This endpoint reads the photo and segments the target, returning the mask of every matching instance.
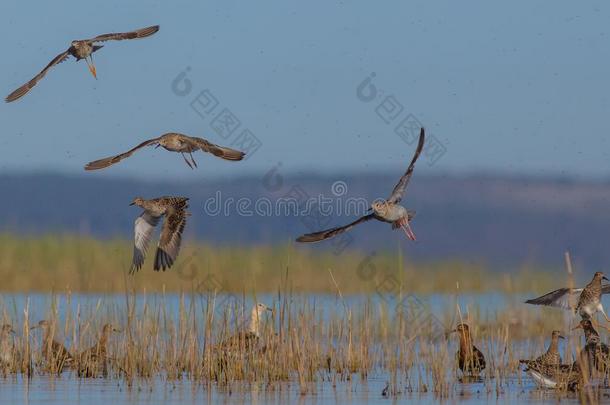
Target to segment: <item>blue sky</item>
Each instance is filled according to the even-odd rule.
[[[26,97],[14,103],[1,105],[0,168],[3,172],[47,170],[81,174],[85,162],[127,150],[141,141],[171,131],[200,136],[221,144],[235,143],[247,128],[262,144],[246,162],[232,163],[197,154],[198,172],[192,172],[177,154],[152,149],[140,151],[133,157],[93,176],[232,176],[266,171],[279,161],[287,172],[320,171],[403,170],[414,149],[393,132],[399,121],[410,115],[423,123],[446,152],[437,160],[427,159],[417,170],[437,173],[486,171],[544,176],[568,175],[606,177],[610,171],[609,75],[610,69],[610,6],[600,2],[583,5],[568,1],[491,3],[482,1],[465,4],[452,1],[430,2],[291,2],[169,1],[38,2],[3,0],[0,4],[0,30],[3,58],[0,85],[3,97],[36,74],[73,39],[161,24],[159,33],[145,40],[109,43],[95,55],[99,80],[93,80],[84,63],[70,60],[55,68]],[[224,138],[211,128],[212,119],[225,108],[239,120],[240,126]],[[208,116],[200,117],[189,104],[206,88],[218,103]],[[377,97],[366,103],[356,96],[357,86],[373,72]],[[185,70],[192,86],[188,95],[176,96],[171,84]],[[391,97],[395,104],[387,125],[375,109]]]

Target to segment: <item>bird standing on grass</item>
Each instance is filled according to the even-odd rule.
[[[410,226],[410,221],[415,217],[415,212],[406,208],[399,204],[404,196],[407,186],[412,175],[417,160],[423,149],[425,138],[425,133],[424,128],[421,128],[418,145],[411,162],[406,171],[394,188],[389,198],[385,200],[374,202],[369,210],[373,212],[360,218],[353,222],[347,225],[326,230],[303,235],[297,238],[296,241],[308,243],[322,241],[343,233],[349,230],[355,226],[373,219],[392,224],[392,229],[396,229],[401,228],[405,233],[408,239],[415,241],[416,237]]]
[[[134,228],[134,253],[130,273],[132,274],[138,271],[143,265],[147,249],[153,232],[161,217],[165,217],[155,257],[154,266],[155,271],[170,269],[179,254],[182,234],[186,223],[188,203],[189,198],[183,197],[166,196],[148,200],[139,197],[135,198],[130,205],[137,205],[145,210],[135,221]]]
[[[32,79],[14,91],[6,97],[5,101],[10,102],[14,101],[22,97],[30,91],[46,74],[51,68],[66,60],[70,56],[76,57],[76,61],[85,60],[92,75],[97,79],[96,69],[92,57],[93,53],[104,47],[96,43],[112,40],[122,40],[144,38],[154,34],[159,30],[159,26],[156,25],[129,32],[104,34],[88,39],[72,41],[69,48],[55,57],[45,68]]]
[[[147,140],[126,152],[113,156],[97,160],[89,163],[85,166],[85,170],[96,170],[108,167],[130,156],[138,150],[146,146],[152,145],[156,145],[155,148],[162,147],[169,151],[180,153],[189,167],[194,168],[198,166],[193,157],[192,153],[198,150],[212,154],[225,160],[234,161],[242,160],[246,153],[214,144],[202,138],[192,137],[177,133],[166,133],[159,137]],[[190,162],[187,158],[185,154],[189,154]]]

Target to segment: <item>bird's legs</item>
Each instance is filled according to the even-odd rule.
[[[411,241],[416,241],[416,237],[410,226],[409,221],[407,217],[403,217],[405,218],[402,218],[397,221],[402,230],[404,231],[408,239],[413,240]]]
[[[198,167],[197,164],[192,155],[192,152],[189,152],[189,155],[193,164],[195,168]]]
[[[89,70],[96,80],[97,80],[96,70],[93,60],[92,54],[87,58],[86,56],[85,60],[88,66]]]
[[[189,162],[184,153],[185,152],[181,152],[181,154],[183,158],[187,164],[191,169],[195,169],[194,168],[190,162]]]

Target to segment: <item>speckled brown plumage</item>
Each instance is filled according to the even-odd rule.
[[[520,363],[527,365],[525,371],[528,371],[530,368],[542,366],[556,366],[562,363],[561,357],[558,349],[559,345],[559,339],[564,339],[560,332],[555,330],[552,333],[551,341],[547,350],[545,353],[533,360],[520,360]]]
[[[98,340],[96,344],[80,353],[78,357],[78,375],[82,377],[95,377],[98,375],[107,375],[107,344],[111,334],[114,332],[120,332],[111,324],[105,324]]]
[[[585,340],[585,346],[581,349],[578,361],[580,364],[582,369],[587,369],[591,372],[597,370],[603,373],[607,370],[610,365],[610,348],[606,344],[602,342],[600,336],[589,319],[584,319],[573,329],[583,329]]]
[[[552,306],[575,311],[581,315],[581,317],[586,319],[591,318],[597,311],[601,312],[609,323],[610,320],[606,314],[601,301],[601,295],[610,293],[610,284],[603,285],[601,280],[608,280],[602,272],[596,272],[591,282],[583,288],[561,288],[534,299],[527,300],[526,303],[536,305]]]
[[[179,253],[182,235],[186,223],[188,203],[189,198],[183,197],[166,196],[148,200],[139,197],[135,198],[131,204],[143,208],[144,212],[135,220],[134,229],[134,253],[130,273],[137,272],[143,265],[148,245],[153,232],[161,217],[165,217],[157,249],[153,268],[156,271],[169,269],[173,264]]]

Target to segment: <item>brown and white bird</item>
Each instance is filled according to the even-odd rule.
[[[105,375],[107,371],[106,362],[108,358],[107,351],[107,345],[111,334],[120,332],[120,330],[116,328],[111,324],[105,324],[100,335],[98,342],[91,347],[81,352],[78,357],[79,362],[78,369],[78,375],[82,377],[94,377],[101,373]]]
[[[610,284],[602,285],[602,280],[608,280],[602,272],[596,272],[591,282],[583,288],[561,288],[534,299],[527,300],[525,303],[537,305],[541,305],[557,307],[577,312],[583,319],[589,319],[598,311],[602,313],[608,322],[610,321],[604,310],[601,300],[602,295],[610,293]]]
[[[604,373],[610,368],[610,347],[602,342],[599,334],[595,329],[590,319],[582,319],[580,322],[573,330],[579,329],[583,329],[585,340],[585,346],[580,350],[578,362],[583,370],[589,370],[590,374],[594,369]]]
[[[565,338],[560,331],[554,330],[552,332],[551,341],[547,350],[545,353],[533,360],[519,360],[520,363],[526,365],[525,371],[528,371],[533,368],[537,368],[540,366],[557,366],[562,363],[561,357],[559,351],[559,339],[565,339]]]
[[[543,365],[538,363],[532,364],[528,371],[528,372],[536,383],[541,387],[555,389],[566,389],[571,391],[575,391],[583,384],[582,371],[578,362],[576,361],[571,364]]]
[[[226,147],[223,147],[212,143],[202,138],[192,137],[178,133],[166,133],[159,137],[147,140],[126,152],[113,156],[97,160],[89,163],[85,166],[85,170],[96,170],[108,167],[130,156],[138,150],[146,146],[152,145],[156,145],[156,149],[160,146],[169,151],[182,153],[181,154],[188,166],[192,168],[197,167],[197,164],[193,158],[192,153],[198,150],[212,154],[225,160],[234,161],[242,160],[246,153]],[[187,158],[185,154],[190,155],[190,163]]]
[[[415,153],[406,171],[394,188],[389,198],[385,200],[374,202],[371,206],[372,213],[364,216],[347,225],[313,233],[306,234],[297,238],[296,241],[305,243],[316,242],[331,238],[347,231],[359,224],[373,219],[392,224],[392,229],[396,229],[401,228],[409,239],[415,241],[416,237],[410,226],[410,222],[415,215],[415,211],[410,210],[399,204],[404,196],[406,188],[412,175],[417,160],[423,149],[425,138],[425,130],[421,127],[418,145]]]
[[[65,366],[73,365],[74,358],[65,346],[61,343],[54,339],[55,331],[55,325],[46,320],[40,320],[38,324],[30,328],[30,330],[38,329],[42,329],[43,333],[42,346],[42,358],[50,365],[52,369],[60,373]]]
[[[153,232],[161,217],[165,217],[155,257],[154,266],[155,271],[170,269],[178,255],[180,249],[182,233],[186,223],[186,219],[189,214],[186,210],[188,206],[188,198],[184,197],[165,196],[158,198],[147,200],[137,196],[130,205],[137,205],[145,210],[135,221],[134,230],[134,254],[130,274],[137,272],[143,265],[147,249]]]
[[[451,332],[458,333],[459,339],[459,348],[456,354],[459,369],[466,375],[475,376],[485,369],[486,365],[485,358],[482,352],[473,344],[468,324],[461,323]]]
[[[15,352],[14,341],[13,337],[15,332],[10,324],[4,324],[0,330],[0,370],[4,370],[9,369],[13,366],[14,362]]]
[[[77,40],[72,41],[70,47],[58,55],[39,73],[32,79],[14,91],[6,97],[5,102],[11,102],[17,100],[29,92],[46,74],[51,68],[66,60],[69,56],[73,56],[78,61],[85,60],[92,75],[97,79],[96,69],[92,58],[92,54],[104,46],[97,43],[112,40],[123,40],[144,38],[152,35],[159,30],[159,26],[156,25],[129,32],[103,34],[89,39]]]
[[[260,327],[266,312],[273,312],[273,309],[262,303],[256,303],[252,308],[250,318],[247,329],[240,331],[224,340],[220,343],[219,348],[224,351],[229,350],[236,350],[242,348],[242,347],[247,350],[262,349],[259,344],[261,336],[260,331]]]

